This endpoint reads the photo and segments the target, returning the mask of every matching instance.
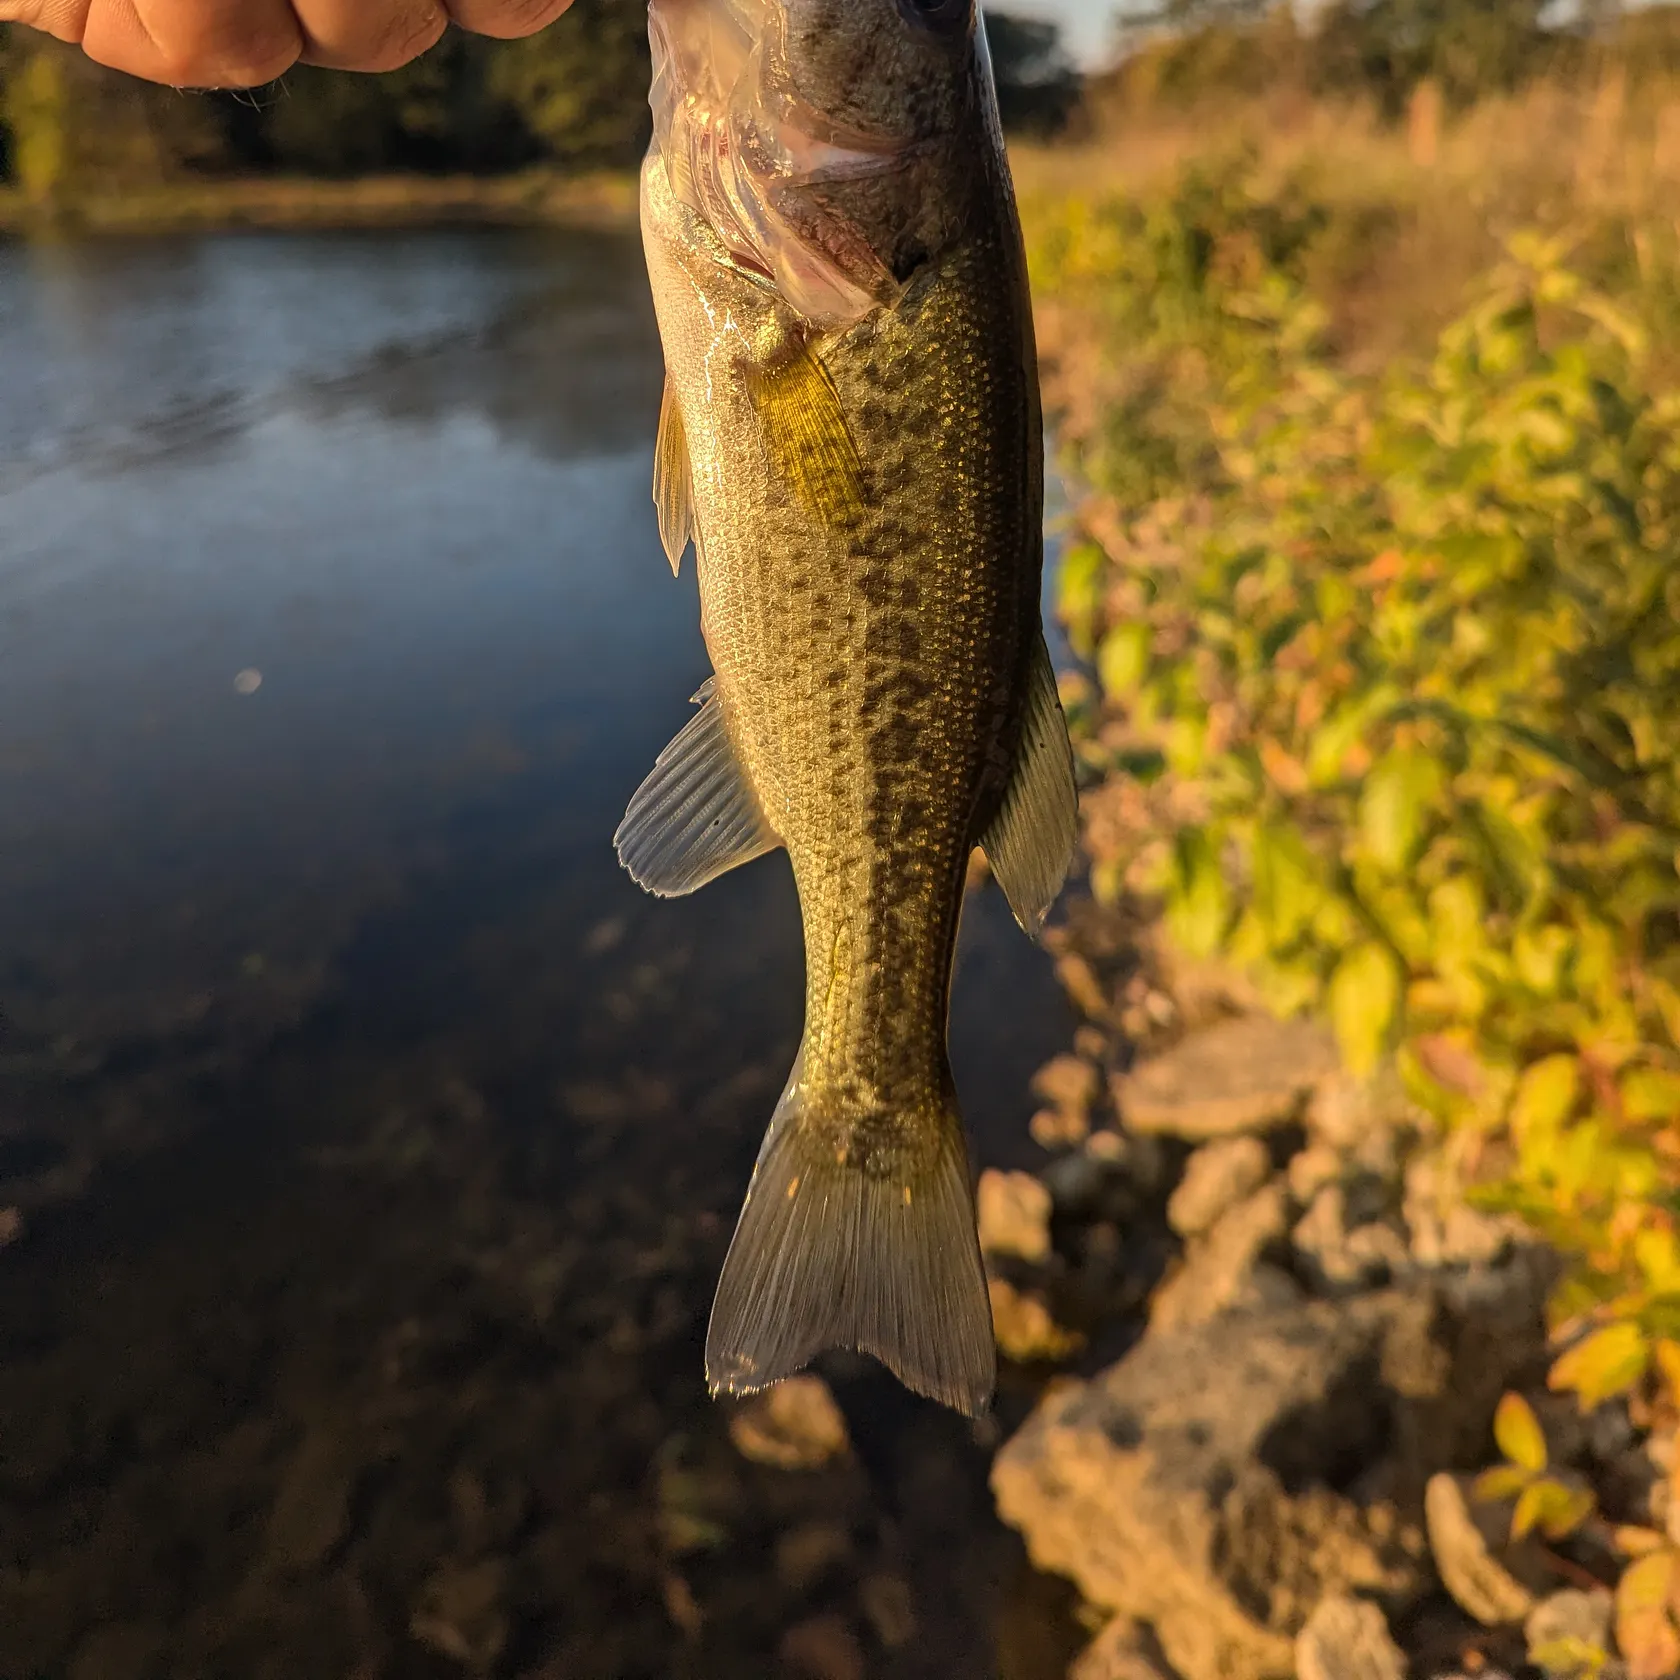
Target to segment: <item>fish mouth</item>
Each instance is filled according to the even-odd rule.
[[[823,330],[841,329],[896,298],[901,290],[890,268],[856,223],[839,211],[823,188],[900,168],[915,142],[905,136],[856,129],[834,121],[795,86],[786,66],[785,12],[777,0],[651,0],[649,14],[653,64],[654,149],[662,160],[674,196],[708,223],[738,267],[773,286],[794,311]]]

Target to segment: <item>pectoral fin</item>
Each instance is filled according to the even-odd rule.
[[[771,468],[806,509],[828,525],[844,525],[861,516],[864,506],[861,462],[838,393],[828,372],[809,345],[802,343],[790,357],[772,367],[752,371],[749,387]]]
[[[681,413],[667,378],[662,401],[655,455],[653,492],[661,541],[674,575],[680,574],[681,559],[695,533],[692,488],[692,472]]]
[[[1034,937],[1065,881],[1077,839],[1078,802],[1072,754],[1049,653],[1040,634],[1032,659],[1023,702],[1023,717],[1014,766],[1000,806],[980,842],[1019,923]]]
[[[632,800],[613,841],[622,865],[643,888],[661,897],[686,895],[734,868],[770,851],[782,843],[771,827],[735,753],[714,691],[716,679],[709,679],[695,697],[702,708],[661,753],[654,768]]]

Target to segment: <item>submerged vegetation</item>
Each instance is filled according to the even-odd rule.
[[[1577,41],[1526,84],[1507,41],[1491,43],[1493,93],[1473,103],[1435,55],[1340,100],[1312,92],[1332,37],[1244,102],[1231,80],[1296,36],[1286,21],[1225,24],[1140,54],[1099,97],[1098,137],[1078,153],[1027,159],[1022,183],[1066,465],[1083,495],[1061,580],[1060,609],[1085,668],[1065,688],[1087,776],[1087,847],[1095,896],[1157,906],[1176,945],[1240,963],[1278,1013],[1326,1013],[1353,1068],[1392,1065],[1438,1130],[1451,1172],[1483,1206],[1518,1213],[1572,1262],[1554,1298],[1554,1384],[1590,1407],[1624,1394],[1647,1424],[1680,1406],[1680,402],[1680,85],[1675,12],[1629,19],[1631,38]],[[1623,1535],[1622,1645],[1636,1677],[1680,1664],[1671,1541],[1645,1529]],[[1529,1526],[1570,1529],[1591,1507],[1544,1481],[1545,1457],[1506,1416]]]

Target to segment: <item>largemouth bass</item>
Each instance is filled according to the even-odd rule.
[[[712,676],[693,715],[635,796],[615,842],[629,872],[655,894],[682,894],[780,845],[789,851],[803,914],[808,973],[803,1047],[762,1146],[714,1303],[705,1359],[713,1393],[764,1388],[833,1346],[874,1354],[909,1387],[972,1415],[991,1400],[996,1353],[964,1138],[945,1045],[951,972],[968,857],[981,845],[1019,920],[1034,933],[1066,877],[1077,825],[1072,756],[1041,627],[1042,422],[1025,266],[983,31],[972,0],[651,0],[655,133],[642,176],[643,234],[668,372],[654,483],[662,538],[674,570],[693,542]]]

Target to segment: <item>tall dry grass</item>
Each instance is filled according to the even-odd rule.
[[[1474,281],[1500,258],[1508,234],[1525,229],[1563,235],[1576,246],[1575,260],[1618,293],[1637,287],[1672,321],[1680,340],[1680,76],[1632,77],[1619,65],[1594,75],[1544,80],[1511,97],[1486,100],[1462,114],[1447,114],[1428,83],[1414,96],[1405,122],[1386,123],[1372,103],[1316,100],[1289,88],[1267,97],[1207,99],[1185,107],[1097,101],[1086,136],[1072,146],[1016,148],[1013,162],[1028,223],[1072,197],[1157,197],[1188,169],[1225,167],[1244,159],[1251,192],[1260,200],[1307,199],[1321,208],[1323,227],[1302,259],[1304,282],[1331,314],[1333,342],[1352,370],[1368,371],[1401,354],[1427,352],[1439,330],[1459,312]]]

